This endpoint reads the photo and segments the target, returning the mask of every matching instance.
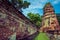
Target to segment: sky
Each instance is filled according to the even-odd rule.
[[[30,2],[30,4],[28,8],[24,9],[22,9],[23,11],[23,13],[26,17],[28,13],[31,12],[37,14],[35,13],[40,13],[38,14],[43,15],[43,7],[44,7],[46,3],[50,2],[53,7],[55,11],[55,13],[60,13],[60,0],[23,0],[26,1]]]

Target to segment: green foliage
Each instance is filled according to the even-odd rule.
[[[30,20],[38,26],[40,26],[42,20],[41,16],[37,13],[37,14],[32,13],[28,13],[27,15]]]
[[[60,24],[60,14],[56,14],[59,24]]]
[[[23,6],[24,10],[25,8],[29,8],[27,7],[31,4],[26,1],[24,1]]]
[[[20,9],[24,8],[24,9],[28,7],[30,4],[29,2],[21,0],[11,0],[10,2],[14,5],[16,5],[14,6],[18,9]]]
[[[14,34],[10,36],[9,40],[16,40],[16,33],[14,33]]]
[[[33,39],[36,40],[50,40],[48,36],[47,37],[46,33],[40,33]]]

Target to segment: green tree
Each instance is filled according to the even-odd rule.
[[[58,13],[56,15],[59,23],[60,25],[60,14]]]
[[[40,15],[37,13],[36,14],[32,13],[28,13],[27,16],[29,19],[39,27],[40,27],[41,23],[42,20]]]
[[[23,7],[24,9],[29,7],[30,3],[26,1],[20,0],[9,0],[16,8],[21,10]]]

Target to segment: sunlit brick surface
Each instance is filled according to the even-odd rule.
[[[43,31],[54,30],[58,30],[59,26],[58,20],[57,20],[55,12],[52,5],[49,3],[48,3],[44,6],[44,10],[43,8],[44,12],[42,20],[42,25],[41,29],[42,31],[45,30]]]

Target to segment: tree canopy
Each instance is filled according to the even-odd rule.
[[[9,0],[16,8],[21,10],[23,7],[24,9],[29,7],[30,3],[26,1],[20,0]]]
[[[30,12],[30,13],[27,14],[27,17],[34,23],[39,27],[40,27],[41,23],[42,20],[40,15],[37,13],[35,14]]]
[[[60,14],[56,14],[59,24],[60,24]]]

